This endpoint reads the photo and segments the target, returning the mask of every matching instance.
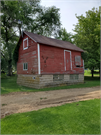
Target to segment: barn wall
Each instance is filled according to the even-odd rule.
[[[63,72],[64,70],[64,57],[63,59],[64,54],[63,49],[58,48],[50,46],[40,45],[40,56],[41,70],[41,74],[49,74],[47,73],[51,74],[55,74],[54,73],[58,74]]]
[[[76,67],[75,62],[75,56],[81,56],[81,52],[73,51],[71,51],[72,66],[72,70],[65,71],[65,66],[64,53],[64,49],[50,46],[42,45],[40,45],[40,56],[41,70],[41,74],[75,74],[73,73],[77,74],[81,73],[82,74],[84,73],[83,66],[83,61],[81,57],[81,65],[80,67]]]
[[[28,36],[24,34],[23,40],[25,39],[28,38],[28,47],[29,45],[28,49],[24,50],[23,49],[23,42],[22,40],[19,50],[19,56],[17,64],[17,74],[37,74],[38,72],[38,65],[37,58],[38,60],[37,51],[37,43],[33,41],[32,40],[32,39],[28,37]],[[28,63],[28,70],[23,70],[23,63],[27,63],[26,62]]]

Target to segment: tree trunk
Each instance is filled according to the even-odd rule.
[[[99,78],[100,76],[100,67],[99,69]]]
[[[9,60],[8,61],[8,76],[12,76],[12,59],[11,59]]]
[[[92,79],[94,76],[93,77],[94,72],[94,67],[91,71],[92,75]]]
[[[19,36],[21,36],[21,26],[19,24]]]
[[[9,47],[9,43],[8,45],[8,51],[9,55],[8,66],[8,76],[12,76],[12,59],[11,54],[12,56],[11,51]]]
[[[12,57],[11,51],[8,40],[9,40],[8,36],[8,32],[7,27],[5,28],[6,32],[6,43],[8,51],[9,58],[8,63],[8,76],[11,76],[12,74],[12,60],[11,57],[12,59],[11,55]]]

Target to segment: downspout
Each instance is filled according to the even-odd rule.
[[[40,75],[41,74],[40,67],[40,46],[41,45],[37,44],[38,54],[38,74]]]

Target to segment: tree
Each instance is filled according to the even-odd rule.
[[[50,36],[54,36],[58,29],[59,31],[60,27],[60,24],[61,26],[60,19],[60,14],[58,13],[59,11],[59,9],[54,6],[47,8],[44,7],[40,14],[37,15],[39,16],[37,16],[35,21],[31,29],[31,32],[34,32],[41,35],[48,36],[48,37]]]
[[[62,28],[55,34],[55,38],[58,39],[65,41],[67,41],[73,43],[72,38],[72,34],[67,32],[65,28]]]
[[[92,77],[93,77],[94,69],[99,69],[100,71],[100,13],[98,9],[92,8],[93,9],[86,12],[86,16],[80,15],[82,16],[78,16],[76,15],[77,20],[78,18],[78,22],[75,26],[74,32],[76,32],[76,33],[73,38],[74,38],[74,43],[79,47],[83,49],[87,55],[87,56],[85,60],[85,67],[90,69],[92,73]]]
[[[23,30],[25,30],[33,32],[40,34],[46,35],[50,36],[56,32],[56,31],[60,26],[61,25],[60,20],[60,16],[58,12],[60,10],[55,7],[46,8],[41,6],[40,4],[40,0],[32,0],[24,1],[16,0],[14,1],[1,1],[1,14],[2,12],[1,19],[1,33],[2,49],[2,53],[3,60],[4,62],[4,58],[7,63],[8,71],[8,75],[11,75],[12,73],[11,68],[12,70],[13,52],[13,51],[17,43],[22,30],[21,29],[23,23]],[[22,24],[18,24],[18,20],[21,20]],[[5,53],[6,51],[7,53]],[[6,54],[6,56],[4,55]]]

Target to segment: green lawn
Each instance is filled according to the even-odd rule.
[[[92,76],[91,71],[92,70],[87,69],[89,70],[85,70],[84,72],[84,76]],[[100,74],[94,74],[94,77],[96,77],[100,76]],[[98,72],[98,70],[93,70],[96,71]]]
[[[9,77],[1,79],[1,94],[7,94],[7,93],[20,91],[21,93],[21,91],[24,92],[28,92],[43,91],[55,90],[64,89],[79,88],[87,87],[98,86],[100,85],[100,78],[97,76],[93,78],[89,76],[85,76],[85,79],[84,84],[78,84],[67,86],[62,86],[47,88],[39,89],[35,89],[22,86],[18,85],[16,82],[17,76],[11,76],[13,77]]]
[[[100,134],[100,99],[93,99],[95,100],[82,101],[73,103],[69,103],[61,106],[48,108],[39,110],[37,111],[26,112],[26,113],[13,114],[2,119],[1,120],[1,133],[4,134]]]

